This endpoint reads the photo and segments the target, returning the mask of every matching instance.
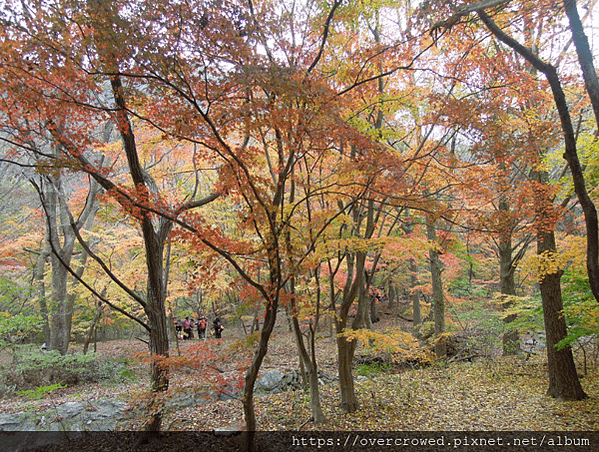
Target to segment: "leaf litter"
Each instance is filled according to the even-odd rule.
[[[575,402],[560,402],[544,395],[548,385],[546,357],[537,355],[526,360],[514,356],[474,362],[461,362],[448,365],[437,364],[421,369],[402,370],[398,373],[384,372],[356,379],[356,391],[360,407],[353,414],[344,414],[339,406],[339,388],[334,384],[321,386],[321,400],[326,422],[317,426],[311,420],[310,399],[308,391],[298,390],[255,397],[255,408],[259,429],[267,431],[295,431],[299,429],[321,431],[570,431],[599,431],[599,369],[593,369],[580,380],[589,399]],[[220,428],[244,429],[243,408],[240,399],[221,401],[212,400],[185,408],[167,410],[163,424],[167,431],[209,431]],[[140,369],[139,380],[117,385],[89,384],[60,389],[35,402],[16,397],[3,399],[3,412],[11,412],[52,407],[68,401],[95,400],[102,398],[117,398],[121,400],[132,400],[147,388],[148,379],[144,369]],[[274,338],[262,372],[275,368],[287,371],[297,368],[297,357],[292,339],[287,335],[280,334]],[[174,392],[205,385],[205,380],[191,369],[180,369],[172,373],[171,384]],[[330,373],[336,372],[334,341],[323,339],[318,350],[320,368]],[[125,354],[133,347],[126,345],[101,344],[99,351],[114,355],[119,352]],[[125,430],[138,430],[146,420],[139,414],[118,428]],[[236,363],[229,363],[231,369]]]

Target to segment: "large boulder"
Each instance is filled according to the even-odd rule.
[[[275,369],[274,370],[270,370],[264,373],[258,381],[259,387],[265,391],[270,392],[281,392],[280,389],[287,374],[279,370]]]

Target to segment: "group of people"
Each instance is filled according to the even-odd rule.
[[[184,321],[177,318],[175,321],[175,328],[178,336],[184,340],[189,340],[194,338],[194,328],[197,328],[198,338],[201,339],[206,337],[207,321],[206,316],[202,315],[196,320],[185,317]],[[224,328],[218,316],[213,320],[214,338],[221,338]]]

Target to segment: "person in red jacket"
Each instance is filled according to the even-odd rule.
[[[197,326],[198,336],[199,339],[205,338],[205,335],[207,324],[206,316],[202,315],[197,322]]]

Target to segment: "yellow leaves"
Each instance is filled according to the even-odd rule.
[[[433,344],[435,345],[445,343],[453,337],[453,334],[449,332],[444,332],[435,338]]]
[[[522,260],[518,266],[520,270],[531,274],[540,282],[548,275],[558,273],[565,263],[564,256],[552,251],[544,251],[543,253],[530,256]]]
[[[357,340],[366,348],[374,352],[380,352],[387,353],[399,360],[412,359],[423,361],[429,361],[430,357],[427,350],[423,349],[416,338],[411,334],[403,331],[397,328],[388,328],[384,332],[374,331],[367,329],[351,330],[347,330],[340,334],[339,337],[344,337],[349,341]]]
[[[574,304],[567,307],[566,312],[568,319],[577,319],[578,325],[579,327],[591,330],[597,330],[599,327],[599,306],[594,299],[587,299],[582,301],[578,304]]]

